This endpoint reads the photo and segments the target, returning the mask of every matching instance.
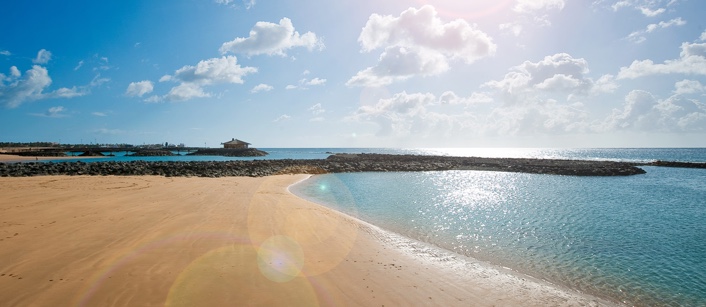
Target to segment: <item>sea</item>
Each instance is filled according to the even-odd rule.
[[[480,171],[449,171],[327,174],[314,176],[290,188],[296,195],[350,215],[393,233],[461,255],[502,267],[584,293],[632,306],[706,306],[706,169],[673,168],[645,166],[646,174],[623,177],[585,177]],[[141,158],[121,156],[81,160],[88,162],[108,160],[192,160],[313,159],[327,158],[331,153],[375,153],[522,158],[540,158],[648,162],[657,160],[691,162],[706,162],[706,148],[606,148],[584,149],[484,148],[431,149],[407,148],[263,148],[270,156],[255,158],[196,157],[188,156]]]

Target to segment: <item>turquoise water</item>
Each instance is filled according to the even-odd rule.
[[[499,265],[589,294],[637,306],[706,306],[706,170],[696,169],[645,167],[647,174],[627,177],[578,177],[475,171],[456,171],[401,173],[358,173],[318,175],[292,188],[293,193],[329,206],[391,231],[457,253]],[[706,161],[704,149],[608,149],[583,151],[569,150],[553,154],[561,158],[605,159],[638,161],[655,160]],[[526,150],[525,154],[543,152]]]

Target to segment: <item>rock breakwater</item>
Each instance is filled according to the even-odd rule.
[[[174,161],[86,162],[70,162],[48,163],[41,162],[19,163],[0,163],[0,176],[81,175],[114,175],[118,176],[135,175],[216,177],[233,176],[248,176],[255,177],[279,174],[305,173],[310,174],[355,172],[393,172],[460,170],[476,170],[518,172],[543,174],[583,176],[623,176],[641,174],[646,172],[632,163],[604,161],[559,160],[545,159],[517,159],[400,155],[372,154],[336,154],[325,159],[309,160],[295,160],[291,159],[240,161]]]

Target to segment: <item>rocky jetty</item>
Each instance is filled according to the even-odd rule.
[[[702,163],[696,162],[682,162],[664,161],[658,160],[651,163],[645,165],[654,166],[672,167],[687,168],[706,168],[706,163],[700,162]]]
[[[87,151],[82,153],[78,156],[83,157],[101,157],[105,156],[102,152],[96,151]]]
[[[230,148],[207,148],[201,149],[186,155],[207,156],[216,156],[239,157],[254,157],[265,156],[269,154],[264,151],[253,148],[236,149]]]
[[[137,156],[141,157],[150,156],[173,156],[177,155],[168,150],[139,150],[132,154],[127,155],[130,156]]]
[[[86,162],[60,162],[0,163],[0,176],[77,175],[138,175],[214,177],[233,176],[249,176],[253,177],[282,174],[305,173],[309,174],[359,172],[393,172],[460,170],[475,170],[519,172],[543,174],[583,176],[624,176],[646,173],[631,163],[620,162],[537,159],[474,158],[462,157],[368,154],[353,155],[349,154],[336,154],[326,159],[304,160],[283,159],[278,160],[224,161],[142,161],[118,162],[114,161],[85,163]]]

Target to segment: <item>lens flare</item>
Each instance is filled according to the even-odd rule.
[[[261,244],[258,251],[257,263],[261,273],[267,278],[276,282],[287,282],[293,279],[299,275],[304,264],[304,255],[302,249],[297,242],[286,236],[279,235],[271,237]]]

